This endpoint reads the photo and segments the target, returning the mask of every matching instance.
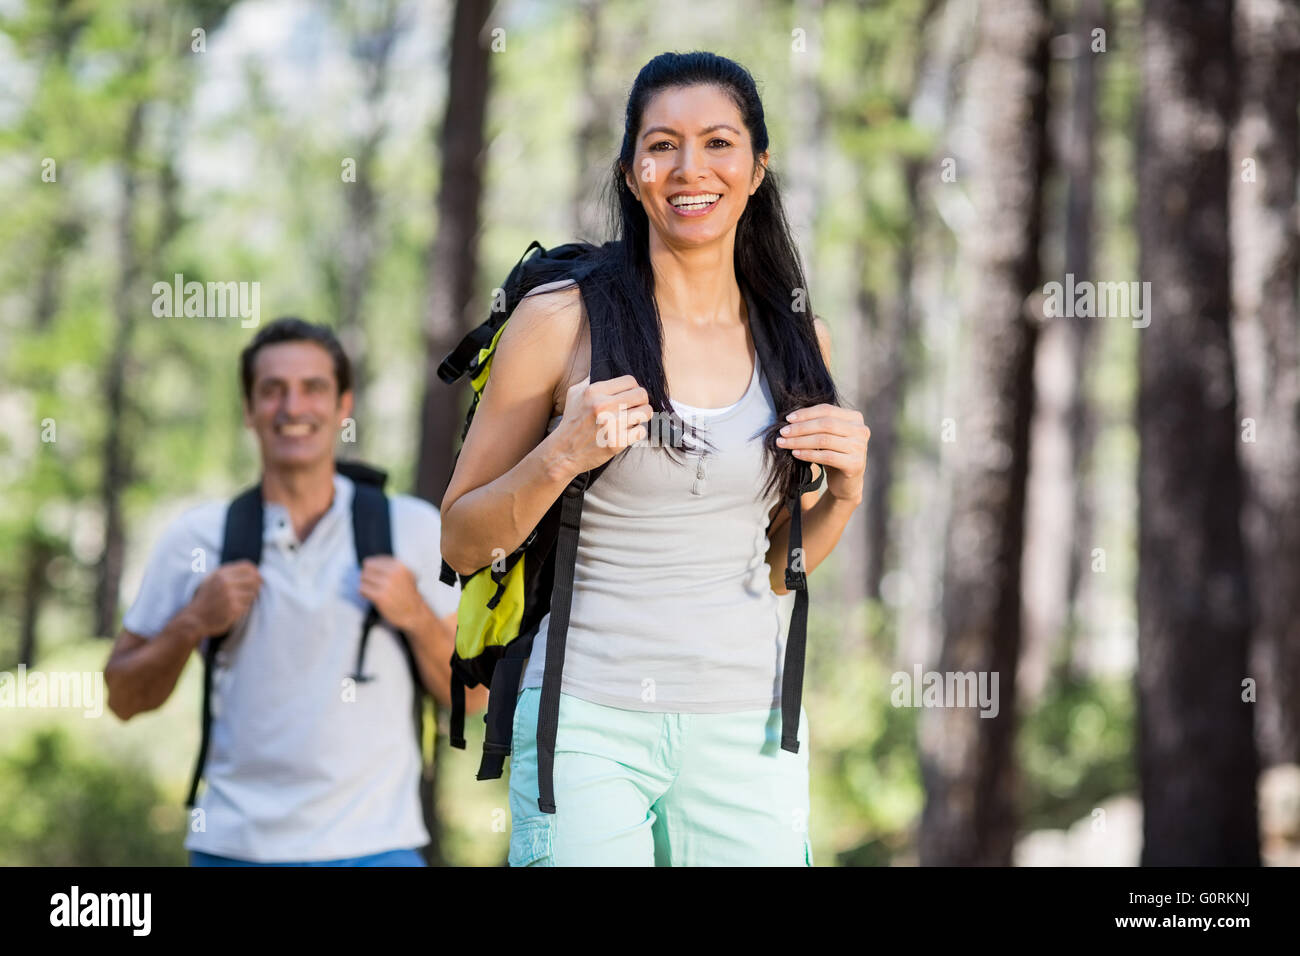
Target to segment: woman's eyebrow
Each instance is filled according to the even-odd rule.
[[[655,126],[647,130],[641,139],[648,138],[652,133],[659,132],[664,132],[676,136],[682,135],[679,131],[665,126]],[[712,125],[701,130],[698,135],[703,135],[718,129],[727,129],[738,135],[740,135],[738,130],[728,124],[722,123]]]

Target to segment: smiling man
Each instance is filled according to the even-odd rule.
[[[458,591],[440,582],[440,515],[429,502],[401,494],[387,498],[392,554],[371,553],[359,562],[354,500],[374,492],[341,472],[333,454],[340,432],[353,410],[350,361],[328,328],[284,317],[261,329],[240,355],[245,422],[258,439],[262,464],[260,489],[231,502],[211,502],[188,510],[167,529],[150,557],[137,598],[128,611],[105,669],[110,709],[122,719],[158,707],[169,697],[191,652],[213,647],[210,748],[201,765],[207,786],[196,806],[186,843],[193,865],[424,865],[418,849],[428,843],[418,792],[422,756],[412,726],[415,675],[440,703],[447,706]],[[221,560],[240,514],[261,514],[260,560]],[[482,710],[487,691],[467,692],[467,710]],[[380,620],[365,628],[371,606]]]

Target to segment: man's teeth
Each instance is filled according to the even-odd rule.
[[[293,424],[291,425],[281,425],[279,428],[280,433],[292,437],[302,437],[311,433],[313,427],[308,424]]]
[[[706,194],[701,196],[679,197],[670,198],[669,202],[678,208],[693,209],[701,209],[706,207],[721,198],[719,194]]]

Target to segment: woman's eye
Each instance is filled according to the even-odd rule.
[[[673,144],[669,141],[661,141],[649,147],[649,151],[663,151],[658,148],[664,146],[672,146]],[[731,145],[729,141],[720,138],[716,138],[710,141],[709,145],[720,144],[724,147],[728,147]]]

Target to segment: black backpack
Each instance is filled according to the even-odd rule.
[[[383,490],[387,479],[385,472],[359,462],[336,461],[336,470],[352,480],[355,486],[352,508],[353,535],[358,564],[371,556],[392,554],[391,518],[388,499]],[[264,525],[262,492],[260,482],[233,499],[228,509],[224,527],[221,564],[245,559],[260,565]],[[226,633],[208,638],[203,651],[203,677],[201,742],[186,805],[193,808],[206,760],[210,738],[212,681],[216,654],[221,643],[230,635]],[[411,671],[414,688],[413,720],[417,743],[424,755],[424,700],[426,693],[409,639],[403,632],[397,631]],[[373,679],[363,670],[370,629],[381,620],[380,613],[370,604],[361,630],[354,674],[348,675],[360,685]]]
[[[563,665],[573,589],[573,579],[584,494],[607,468],[608,462],[573,479],[522,544],[496,567],[487,566],[468,575],[459,575],[443,560],[441,578],[448,585],[462,582],[456,651],[452,657],[450,743],[464,750],[464,688],[485,684],[490,690],[483,755],[477,779],[499,778],[512,745],[513,718],[520,680],[541,618],[550,611],[537,730],[539,807],[544,812],[555,813],[553,772]],[[591,344],[591,383],[619,376],[610,361],[606,310],[590,308],[599,279],[589,267],[603,249],[578,241],[547,250],[535,241],[529,245],[503,285],[505,306],[468,334],[440,364],[438,376],[450,385],[469,373],[474,389],[461,437],[462,448],[490,371],[490,363],[502,330],[526,292],[545,282],[572,276],[578,283],[586,308]],[[796,752],[805,658],[808,595],[803,561],[800,495],[820,487],[821,480],[813,481],[811,463],[800,461],[799,489],[784,502],[791,513],[786,588],[797,593],[788,633],[782,684],[782,750]],[[770,382],[783,380],[783,367],[760,320],[749,322],[763,374]],[[758,317],[752,294],[741,282],[751,318]]]

